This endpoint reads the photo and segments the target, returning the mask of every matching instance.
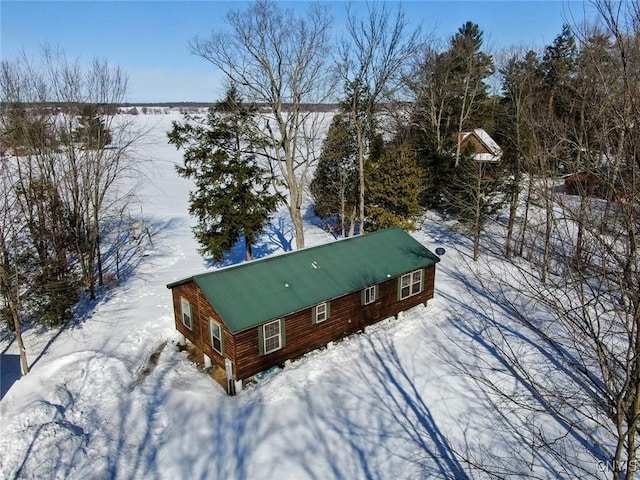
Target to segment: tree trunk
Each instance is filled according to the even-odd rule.
[[[505,256],[508,260],[512,258],[513,240],[513,236],[519,198],[519,184],[520,178],[516,176],[515,183],[510,200],[509,211],[509,216],[507,226],[507,230],[505,242]]]
[[[15,305],[9,307],[11,311],[13,322],[15,337],[19,350],[21,366],[21,372],[23,376],[29,373],[30,370],[27,358],[26,351],[23,341],[21,328],[21,324],[18,311]]]
[[[4,232],[0,231],[0,261],[3,261],[0,265],[0,284],[5,303],[11,314],[13,322],[15,338],[19,349],[22,376],[30,372],[25,348],[22,337],[21,324],[18,307],[19,297],[19,289],[17,279],[18,273],[17,266],[15,274],[16,279],[15,283],[11,280],[9,252],[5,240]],[[12,293],[15,292],[15,300]]]
[[[301,249],[305,247],[304,238],[304,233],[301,206],[296,204],[291,205],[289,209],[294,228],[296,243],[296,249]]]
[[[519,151],[516,154],[514,169],[514,176],[509,207],[509,214],[505,244],[505,256],[508,260],[512,258],[512,249],[513,235],[518,206],[522,180],[521,163],[521,156]],[[516,124],[516,143],[518,150],[520,150],[521,141],[520,124],[520,114],[519,102],[516,106],[517,111],[515,120]]]
[[[355,233],[355,225],[357,218],[357,214],[355,204],[354,206],[351,213],[349,224],[349,237],[353,237]]]
[[[546,212],[545,219],[545,229],[543,253],[541,272],[541,280],[543,284],[546,283],[548,276],[551,257],[551,243],[553,227],[553,203],[550,197],[551,193],[547,188],[545,192],[545,208]],[[548,185],[545,181],[545,187]]]
[[[365,233],[365,183],[364,162],[365,158],[364,147],[364,141],[362,128],[356,120],[357,130],[358,152],[359,178],[359,219],[360,221],[359,230],[360,235]]]
[[[528,223],[529,212],[529,208],[531,200],[532,192],[532,180],[530,176],[528,180],[527,195],[525,205],[525,210],[522,222],[521,230],[520,234],[520,238],[517,255],[522,258],[525,243]]]
[[[483,176],[483,169],[480,163],[477,167],[477,179],[475,197],[474,227],[473,230],[474,237],[473,248],[473,260],[477,261],[479,254],[479,248],[483,219],[482,220],[483,194],[482,188]]]
[[[577,220],[578,228],[576,238],[576,243],[574,259],[579,269],[583,263],[583,245],[584,239],[585,221],[586,221],[585,217],[587,201],[586,194],[585,192],[581,197],[579,209],[579,216]]]
[[[104,285],[103,272],[103,268],[101,255],[100,240],[100,236],[98,235],[96,239],[96,257],[98,272],[98,283],[99,287]]]
[[[245,246],[246,260],[249,261],[253,260],[253,258],[251,240],[245,235],[244,239],[245,241]]]
[[[473,255],[473,261],[477,261],[479,257],[480,234],[480,223],[479,218],[476,218],[474,228],[474,232]]]
[[[18,307],[19,292],[17,291],[18,287],[15,285],[16,293],[15,301],[11,292],[8,290],[4,296],[7,306],[11,313],[14,329],[14,334],[19,350],[21,366],[21,372],[23,376],[29,373],[29,366],[27,358],[26,351],[23,341],[22,334],[20,317]],[[0,267],[3,269],[3,276],[7,277],[4,282],[4,286],[7,290],[12,287],[9,280],[8,282],[8,273],[4,267]],[[6,250],[4,253],[6,258]]]
[[[458,168],[460,159],[461,149],[461,131],[458,131],[456,135],[456,143],[455,164],[455,168]],[[461,129],[461,123],[460,125],[459,129],[460,127]]]
[[[638,468],[637,451],[637,444],[636,440],[639,425],[640,413],[640,355],[636,354],[632,380],[631,392],[633,396],[633,400],[631,403],[631,415],[627,415],[627,440],[626,444],[627,452],[626,478],[630,479],[633,478]],[[640,348],[640,303],[640,299],[636,299],[634,319],[635,335],[635,354]]]

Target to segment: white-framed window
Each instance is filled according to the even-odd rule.
[[[262,336],[263,346],[263,350],[264,354],[268,354],[272,352],[276,351],[282,348],[282,342],[281,323],[280,318],[271,322],[265,324],[261,326],[263,334]]]
[[[193,324],[192,319],[192,315],[191,304],[185,299],[181,297],[181,311],[182,323],[190,330],[192,330]]]
[[[324,322],[328,317],[329,319],[329,310],[327,307],[327,302],[323,302],[315,306],[315,323],[317,323]]]
[[[220,354],[223,354],[223,331],[221,325],[210,318],[210,335],[211,345],[213,350]]]
[[[400,290],[399,299],[402,300],[419,293],[422,291],[422,270],[417,270],[401,276],[400,281]]]
[[[374,285],[372,286],[366,287],[363,292],[362,301],[363,305],[366,305],[374,303],[377,299],[377,287],[378,286]]]

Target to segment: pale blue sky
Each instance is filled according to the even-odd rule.
[[[109,63],[120,65],[129,75],[129,102],[196,101],[211,102],[219,99],[222,94],[221,82],[212,65],[190,53],[188,42],[197,35],[204,36],[222,25],[225,14],[229,9],[246,7],[247,2],[213,1],[2,1],[0,5],[0,53],[3,59],[14,57],[23,50],[30,56],[37,57],[43,44],[62,49],[68,57],[88,61],[93,58],[106,59]],[[403,1],[403,8],[413,24],[446,39],[468,20],[477,23],[484,32],[486,45],[493,51],[510,46],[540,47],[551,42],[560,31],[563,23],[581,21],[585,14],[591,15],[592,8],[580,1],[422,1]],[[334,20],[334,31],[338,33],[343,25],[346,2],[327,2]],[[305,2],[280,2],[284,6],[304,10]],[[364,7],[363,3],[355,1],[355,7]]]

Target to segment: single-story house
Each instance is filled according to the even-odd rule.
[[[351,334],[383,319],[396,315],[409,308],[428,301],[434,294],[435,266],[439,258],[399,227],[323,244],[184,278],[167,285],[172,292],[176,329],[202,354],[205,365],[213,364],[226,371],[228,394],[242,387],[242,382],[256,374]]]
[[[477,128],[471,131],[460,132],[458,135],[458,140],[460,143],[460,152],[471,147],[473,151],[472,158],[479,162],[496,163],[501,161],[503,152],[501,148],[485,130],[481,128]]]

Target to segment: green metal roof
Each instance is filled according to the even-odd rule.
[[[167,285],[171,288],[191,280],[195,281],[231,331],[236,332],[337,297],[416,269],[431,265],[439,261],[438,257],[400,228],[389,229],[299,250],[193,276]]]

